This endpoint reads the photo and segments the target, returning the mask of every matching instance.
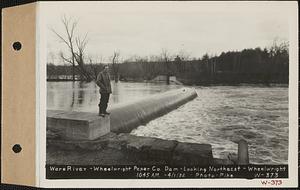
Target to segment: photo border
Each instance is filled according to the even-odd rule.
[[[40,155],[36,157],[40,160],[37,167],[37,185],[43,187],[99,187],[112,188],[156,187],[187,187],[191,188],[198,187],[266,187],[261,184],[261,179],[255,179],[251,180],[243,179],[169,179],[117,179],[109,179],[69,180],[49,180],[45,179],[46,148],[46,120],[46,80],[41,80],[42,79],[46,79],[46,64],[39,64],[46,61],[46,29],[44,20],[46,16],[43,9],[44,2],[38,2],[38,15],[37,34],[41,34],[37,38],[39,55],[37,57],[36,67],[38,68],[36,74],[41,79],[35,84],[39,90],[37,97],[37,129],[39,129],[36,135],[39,140],[40,147],[36,147],[40,150]],[[298,186],[298,158],[298,13],[297,2],[230,2],[244,5],[254,3],[258,6],[278,5],[282,6],[284,3],[288,7],[290,19],[289,28],[289,60],[289,151],[288,155],[289,175],[289,179],[283,179],[283,185],[279,187],[294,187]],[[198,2],[190,1],[186,3],[200,3]],[[219,2],[204,2],[207,3],[221,3]],[[118,2],[122,4],[127,2]]]

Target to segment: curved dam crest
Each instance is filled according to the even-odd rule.
[[[120,104],[112,108],[110,116],[100,117],[97,113],[81,112],[58,110],[47,110],[47,129],[57,136],[65,139],[82,140],[94,140],[110,132],[119,133],[128,133],[135,128],[148,122],[173,110],[187,102],[197,97],[197,93],[194,89],[184,88],[174,90],[149,96],[141,100],[124,104]]]
[[[150,96],[144,99],[138,101],[116,106],[110,109],[111,111],[110,119],[111,127],[111,131],[117,133],[127,133],[141,125],[145,124],[150,121],[167,113],[192,100],[198,96],[194,89],[186,88],[181,88],[181,89],[169,91]]]

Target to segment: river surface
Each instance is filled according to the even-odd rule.
[[[247,140],[249,144],[249,150],[250,162],[254,164],[288,164],[288,87],[265,87],[243,86],[222,86],[206,87],[194,86],[197,93],[198,97],[192,101],[167,114],[133,130],[131,133],[140,136],[146,136],[195,143],[208,143],[212,145],[214,157],[225,158],[230,153],[236,153],[238,140],[243,139]],[[47,109],[52,109],[97,112],[99,99],[100,97],[97,86],[93,83],[71,82],[47,82]],[[139,99],[145,98],[150,95],[183,87],[178,85],[170,85],[150,83],[116,83],[112,82],[113,93],[110,99],[110,106]]]

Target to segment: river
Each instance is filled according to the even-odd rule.
[[[242,138],[248,141],[249,145],[249,150],[250,162],[254,164],[288,164],[288,87],[227,86],[218,86],[208,87],[194,86],[198,95],[196,99],[163,116],[135,129],[130,133],[140,136],[159,137],[159,138],[176,140],[184,142],[203,143],[210,143],[213,147],[213,153],[214,157],[224,158],[230,153],[237,153],[237,141]],[[99,99],[100,97],[97,86],[93,83],[71,82],[47,82],[47,109],[55,109],[93,112],[97,112]],[[140,83],[124,82],[116,83],[112,82],[113,93],[110,99],[110,106],[139,99],[145,98],[150,95],[174,89],[180,88],[183,86],[149,83]]]

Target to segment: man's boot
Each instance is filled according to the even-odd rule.
[[[98,104],[99,110],[99,111],[98,115],[104,117],[106,115],[102,113],[102,108],[101,110],[100,104]]]

